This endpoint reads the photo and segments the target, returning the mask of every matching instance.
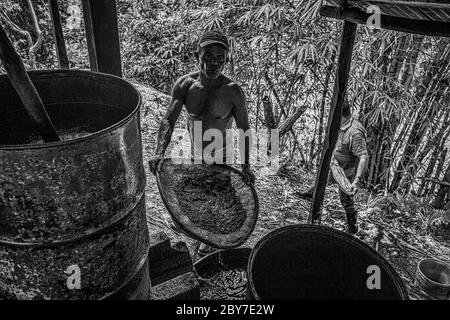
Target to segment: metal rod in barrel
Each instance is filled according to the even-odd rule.
[[[36,126],[39,133],[46,142],[60,141],[55,129],[48,115],[41,99],[26,71],[22,60],[15,50],[1,24],[0,25],[0,58],[5,68],[9,78],[30,117]]]

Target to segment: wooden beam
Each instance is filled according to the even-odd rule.
[[[121,64],[120,47],[118,28],[116,2],[115,0],[82,0],[83,14],[84,18],[91,70],[119,76],[122,76]]]
[[[433,36],[450,37],[450,22],[442,22],[427,20],[421,20],[411,19],[389,16],[381,14],[381,28],[403,32]],[[319,11],[322,16],[365,25],[372,13],[368,13],[355,8],[347,8],[343,9],[331,6],[323,6]]]
[[[447,0],[441,0],[441,2],[436,1],[436,0],[428,2],[413,1],[391,0],[371,0],[369,4],[374,4],[376,5],[378,3],[395,5],[399,6],[418,7],[426,8],[439,9],[450,9],[450,5]]]
[[[317,175],[316,182],[311,209],[308,222],[312,224],[319,219],[329,172],[331,159],[337,141],[340,128],[342,108],[347,89],[349,75],[357,25],[351,22],[345,21],[343,25],[343,30],[341,39],[337,70],[335,78],[334,92],[328,120],[328,124],[327,133],[324,141],[324,145],[319,170]]]
[[[60,69],[69,69],[69,61],[65,44],[62,27],[61,22],[60,14],[58,6],[58,0],[49,0],[49,5],[53,28],[53,33],[55,44]]]

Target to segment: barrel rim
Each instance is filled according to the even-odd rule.
[[[439,282],[437,282],[433,280],[423,273],[421,266],[424,262],[428,261],[436,263],[436,262],[444,266],[450,271],[450,265],[440,260],[432,258],[424,258],[418,262],[417,267],[417,272],[424,278],[429,282],[434,285],[440,286],[443,288],[450,288],[450,283],[446,284],[443,284]]]
[[[252,268],[256,255],[267,242],[272,239],[281,236],[284,232],[298,229],[303,230],[319,230],[330,235],[336,235],[359,247],[363,250],[376,257],[378,261],[384,269],[391,277],[398,291],[401,300],[409,300],[408,292],[403,282],[400,277],[387,260],[371,247],[353,236],[341,231],[327,226],[304,224],[296,224],[294,225],[284,226],[269,233],[259,240],[252,250],[248,260],[247,271],[248,283],[251,293],[256,300],[261,300],[261,298],[256,291],[255,285],[253,279],[253,272]]]
[[[59,75],[63,77],[65,76],[78,75],[88,75],[92,77],[100,77],[113,79],[118,82],[121,82],[127,86],[137,94],[138,101],[136,107],[134,107],[130,113],[121,120],[110,126],[85,136],[65,141],[49,142],[41,144],[16,144],[0,145],[0,150],[16,150],[39,149],[47,149],[55,147],[71,145],[72,144],[79,143],[94,139],[106,133],[114,130],[122,126],[132,118],[140,111],[142,100],[142,96],[138,89],[130,82],[120,77],[110,74],[85,70],[61,69],[55,70],[48,69],[44,70],[40,70],[26,71],[31,77],[43,75]],[[1,74],[0,79],[9,77],[5,74]]]

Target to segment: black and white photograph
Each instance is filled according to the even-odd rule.
[[[201,318],[270,317],[296,311],[294,301],[367,300],[450,300],[450,0],[0,0],[0,300],[146,300],[147,307],[157,306],[162,316]]]

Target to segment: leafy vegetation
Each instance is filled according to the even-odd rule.
[[[281,146],[284,160],[298,162],[309,168],[315,168],[320,158],[321,148],[333,87],[336,57],[341,29],[340,22],[319,17],[320,0],[226,0],[215,2],[204,0],[189,1],[185,0],[117,0],[124,74],[126,78],[144,83],[168,94],[176,78],[197,68],[194,54],[198,36],[205,30],[220,29],[230,36],[231,48],[227,73],[242,85],[247,96],[252,127],[258,130],[268,125],[278,127],[304,106],[308,108],[283,138]],[[367,128],[370,153],[370,163],[365,182],[370,188],[429,196],[437,191],[438,185],[424,178],[442,179],[449,166],[448,145],[450,112],[449,108],[450,48],[448,39],[427,37],[374,29],[359,26],[356,40],[349,87],[349,99],[352,103],[354,112]],[[57,63],[48,6],[46,0],[5,0],[0,3],[0,19],[29,69],[57,68]],[[71,68],[89,68],[83,21],[77,26],[71,25],[70,7],[76,6],[81,9],[81,0],[61,0],[60,7]]]

